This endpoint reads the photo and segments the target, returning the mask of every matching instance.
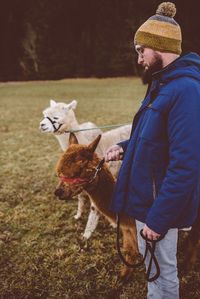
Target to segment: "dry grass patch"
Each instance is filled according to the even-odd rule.
[[[124,285],[117,281],[117,275],[120,263],[115,248],[115,232],[102,218],[92,238],[87,244],[83,243],[81,236],[87,220],[87,215],[81,220],[77,222],[73,217],[77,205],[76,201],[66,202],[58,201],[53,194],[57,182],[54,172],[55,164],[61,152],[55,138],[49,135],[41,134],[38,129],[43,109],[49,105],[49,99],[54,98],[59,101],[70,101],[75,98],[78,102],[77,117],[80,122],[89,120],[101,125],[107,124],[126,123],[131,120],[141,101],[146,90],[141,84],[139,79],[125,78],[114,78],[112,79],[76,79],[56,81],[17,83],[0,83],[0,130],[1,138],[0,161],[1,165],[0,176],[0,298],[4,299],[41,298],[66,299],[99,298],[141,299],[145,298],[146,290],[143,272],[137,271],[134,276],[132,281]],[[199,298],[199,260],[195,270],[182,277],[181,283],[182,291],[182,298]]]

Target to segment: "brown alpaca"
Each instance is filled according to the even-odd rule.
[[[94,204],[99,211],[101,213],[112,223],[116,223],[116,214],[111,212],[109,209],[115,183],[115,179],[104,162],[102,169],[98,173],[96,177],[94,177],[97,165],[99,164],[100,160],[94,152],[102,135],[99,135],[89,146],[79,145],[77,140],[74,134],[71,134],[69,140],[70,145],[66,152],[62,155],[57,164],[56,168],[57,174],[60,178],[60,182],[56,189],[55,194],[61,199],[65,199],[70,198],[84,189],[90,196]],[[138,254],[138,250],[135,224],[134,219],[124,214],[120,214],[120,227],[122,231],[123,239],[123,249],[126,259],[130,263],[134,263],[135,258]],[[121,278],[128,279],[133,270],[124,265],[121,271]]]

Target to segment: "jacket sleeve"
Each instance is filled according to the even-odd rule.
[[[168,115],[168,131],[169,153],[169,163],[164,180],[157,196],[147,216],[146,221],[147,226],[156,232],[162,234],[167,232],[170,227],[173,227],[173,224],[177,218],[184,214],[189,202],[193,198],[194,192],[198,185],[200,180],[200,91],[199,84],[188,78],[184,80],[184,85],[172,105]]]
[[[117,145],[121,146],[123,150],[123,155],[124,155],[128,146],[129,140],[130,139],[117,143]]]

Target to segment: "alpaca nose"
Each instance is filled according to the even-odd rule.
[[[42,122],[40,122],[39,129],[43,131],[44,131],[48,128],[46,128],[46,124]]]
[[[64,194],[64,192],[61,188],[57,188],[59,189],[56,189],[54,193],[55,195],[56,196],[60,198],[61,199]]]

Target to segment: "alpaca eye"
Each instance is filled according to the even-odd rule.
[[[57,117],[53,117],[54,120],[58,120],[60,118]]]

